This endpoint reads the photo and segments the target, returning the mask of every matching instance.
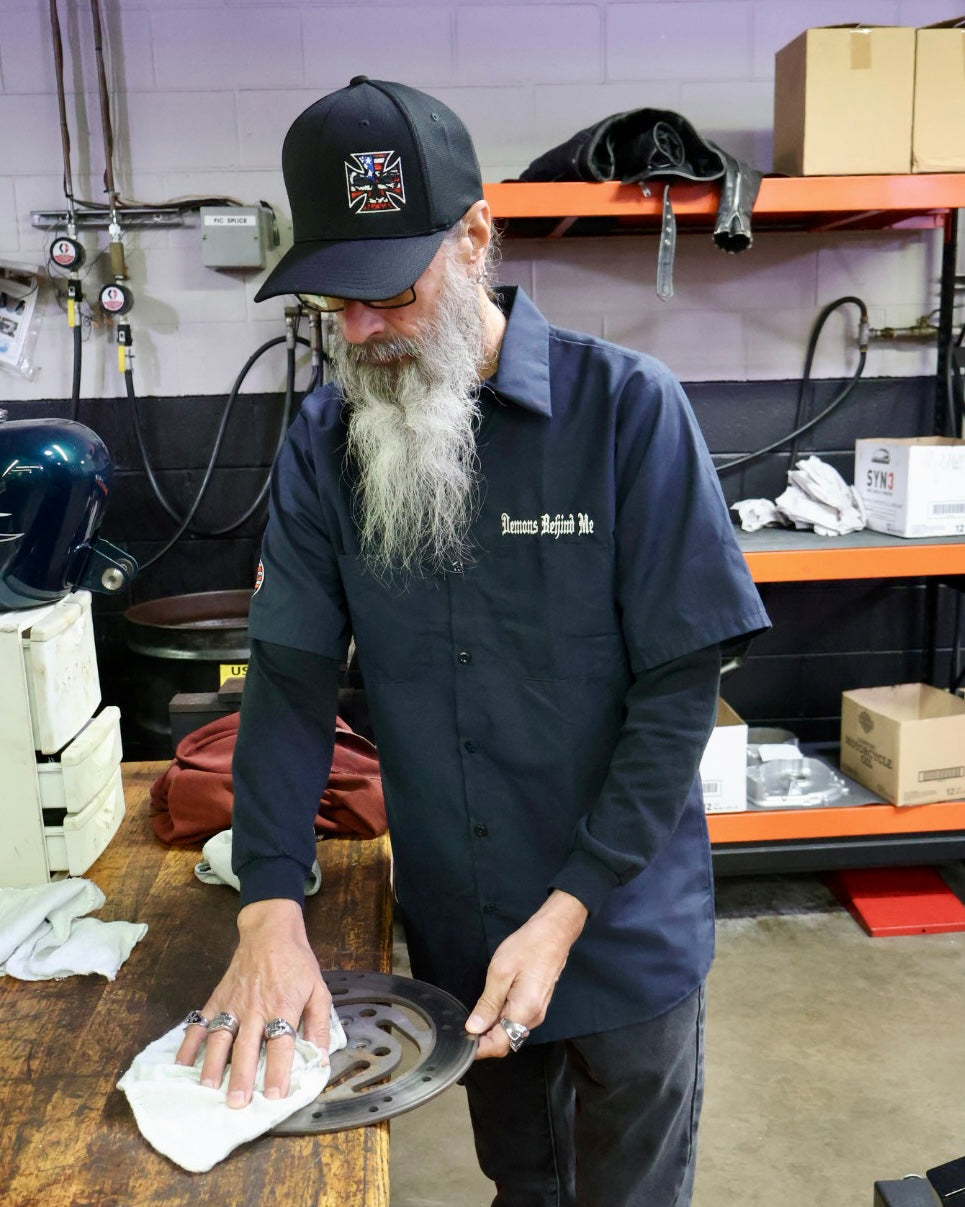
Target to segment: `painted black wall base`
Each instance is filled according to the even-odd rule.
[[[924,679],[928,669],[927,639],[932,590],[938,627],[936,685],[947,687],[953,654],[955,590],[920,580],[764,584],[762,594],[775,626],[755,643],[745,663],[726,677],[723,690],[728,701],[749,723],[790,728],[806,742],[837,740],[840,693],[849,688]],[[104,700],[122,708],[125,758],[168,757],[162,738],[145,723],[145,714],[164,710],[164,699],[145,700],[151,692],[166,693],[171,683],[154,683],[129,647],[123,611],[134,602],[174,595],[248,587],[253,583],[264,511],[222,536],[203,534],[230,526],[255,500],[268,472],[283,411],[281,394],[244,394],[238,398],[208,490],[195,518],[200,531],[185,536],[157,563],[144,571],[124,598],[95,598],[95,622]],[[78,418],[102,436],[115,462],[115,477],[104,535],[145,563],[161,549],[177,527],[153,494],[137,447],[132,404],[124,398],[82,399]],[[795,455],[818,454],[851,481],[855,437],[880,435],[901,436],[930,432],[934,413],[934,378],[863,380],[845,405],[799,442]],[[161,487],[178,513],[184,514],[200,487],[226,399],[210,397],[141,398],[137,406],[152,467]],[[717,465],[775,440],[794,427],[798,382],[692,383],[687,390]],[[728,503],[747,497],[774,497],[784,490],[791,452],[785,448],[721,477]],[[215,691],[211,667],[186,662],[175,668],[178,691]],[[4,403],[12,418],[69,414],[66,399],[49,402]],[[826,380],[812,385],[811,414],[821,410],[844,383]]]

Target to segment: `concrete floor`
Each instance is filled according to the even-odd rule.
[[[693,1207],[872,1207],[874,1181],[898,1179],[965,1155],[965,932],[871,939],[838,903],[819,876],[725,878],[718,886],[718,954],[708,982],[707,1082]],[[391,1207],[489,1207],[494,1191],[476,1167],[463,1090],[453,1086],[432,1102],[391,1122]],[[940,869],[951,887],[965,900],[965,866],[953,863]],[[396,944],[397,972],[409,974],[403,945]]]

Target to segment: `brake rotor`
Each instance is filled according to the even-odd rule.
[[[329,971],[323,973],[347,1039],[346,1047],[331,1054],[330,1080],[318,1098],[274,1127],[273,1134],[313,1134],[340,1131],[392,1118],[426,1103],[450,1086],[471,1066],[479,1042],[463,1030],[468,1011],[458,1000],[437,987],[404,977],[370,972]]]

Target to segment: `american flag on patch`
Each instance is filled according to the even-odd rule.
[[[406,203],[400,156],[394,151],[354,153],[345,163],[349,207],[357,213],[377,213],[398,211]]]

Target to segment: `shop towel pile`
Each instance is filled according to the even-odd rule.
[[[117,921],[108,922],[84,916],[103,905],[106,897],[97,886],[85,879],[71,878],[24,888],[0,888],[0,973],[24,980],[58,979],[70,976],[97,973],[112,981],[135,945],[147,932],[146,924]]]

